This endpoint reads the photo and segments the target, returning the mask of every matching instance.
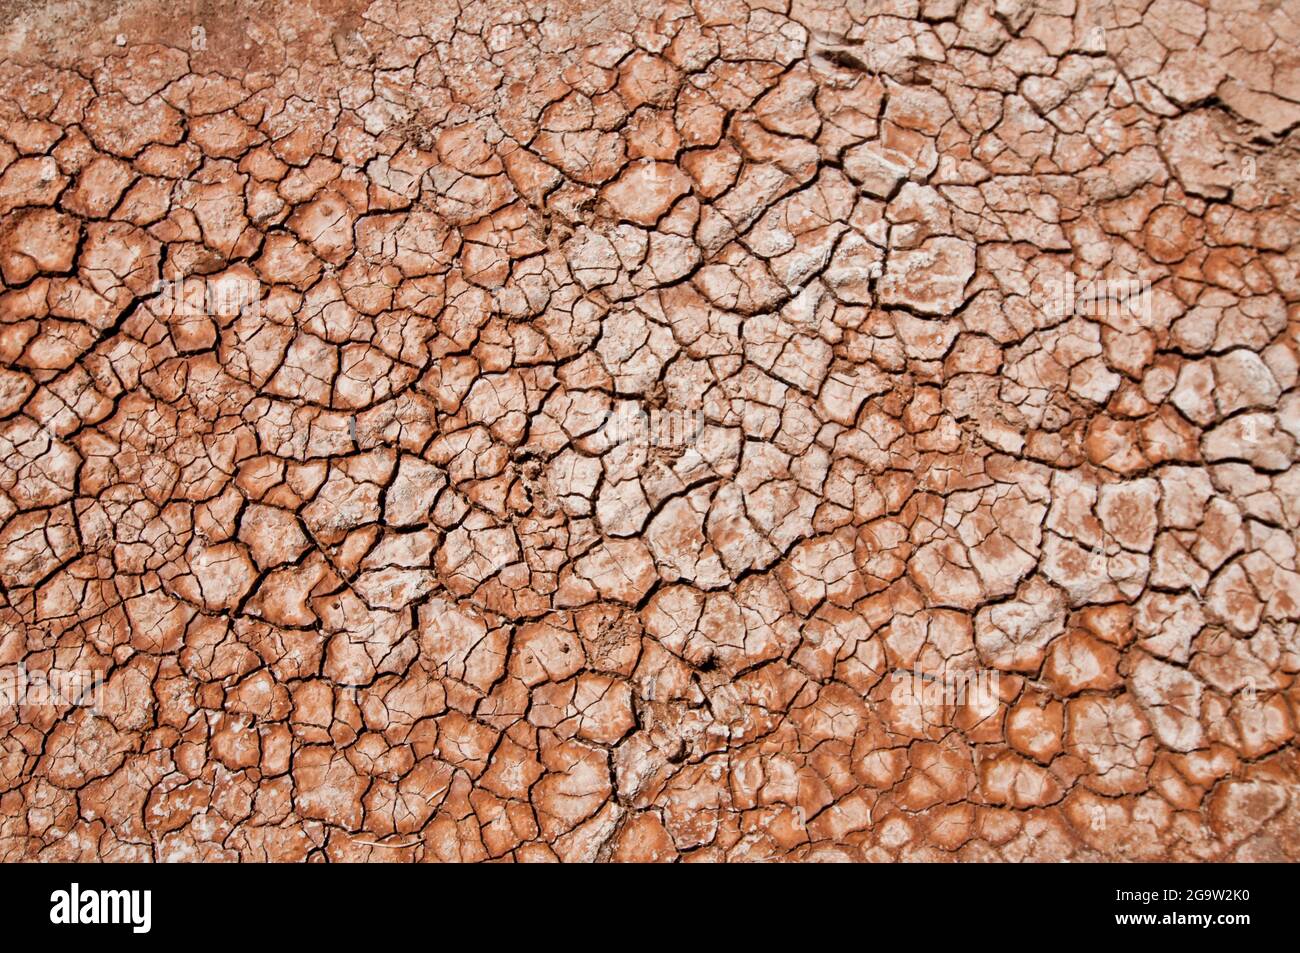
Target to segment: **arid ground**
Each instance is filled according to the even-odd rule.
[[[0,9],[0,860],[213,860],[1300,860],[1300,574],[1300,1],[1289,0],[448,0],[23,2]]]

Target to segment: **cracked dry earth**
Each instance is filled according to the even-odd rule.
[[[854,0],[617,0],[610,2],[127,3],[11,7],[0,19],[0,658],[7,672],[99,674],[97,703],[8,704],[0,713],[0,857],[6,860],[1300,860],[1300,635],[1300,249],[1300,4],[1292,0]],[[1051,306],[1070,274],[1080,287],[1141,287],[1117,307]],[[220,288],[255,289],[231,307],[210,306]]]

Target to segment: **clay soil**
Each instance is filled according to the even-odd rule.
[[[0,693],[0,860],[227,861],[1300,860],[1300,448],[1300,1],[1220,0],[396,0],[320,2],[76,1],[0,7]],[[33,690],[72,674],[94,683],[88,694]]]

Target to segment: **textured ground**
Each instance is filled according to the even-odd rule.
[[[8,5],[0,29],[0,668],[26,677],[99,672],[104,684],[94,703],[0,706],[0,859],[201,860],[1300,859],[1300,575],[1300,202],[1300,3],[1295,0],[774,0],[165,4],[134,1]],[[1136,289],[1121,301],[1056,300],[1070,274],[1077,289]]]

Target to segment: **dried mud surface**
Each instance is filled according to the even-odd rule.
[[[0,671],[31,681],[76,672],[100,679],[93,703],[52,695],[0,706],[0,860],[1300,860],[1299,664],[1300,4],[1292,0],[772,0],[169,4],[128,1],[7,5],[0,14]]]

